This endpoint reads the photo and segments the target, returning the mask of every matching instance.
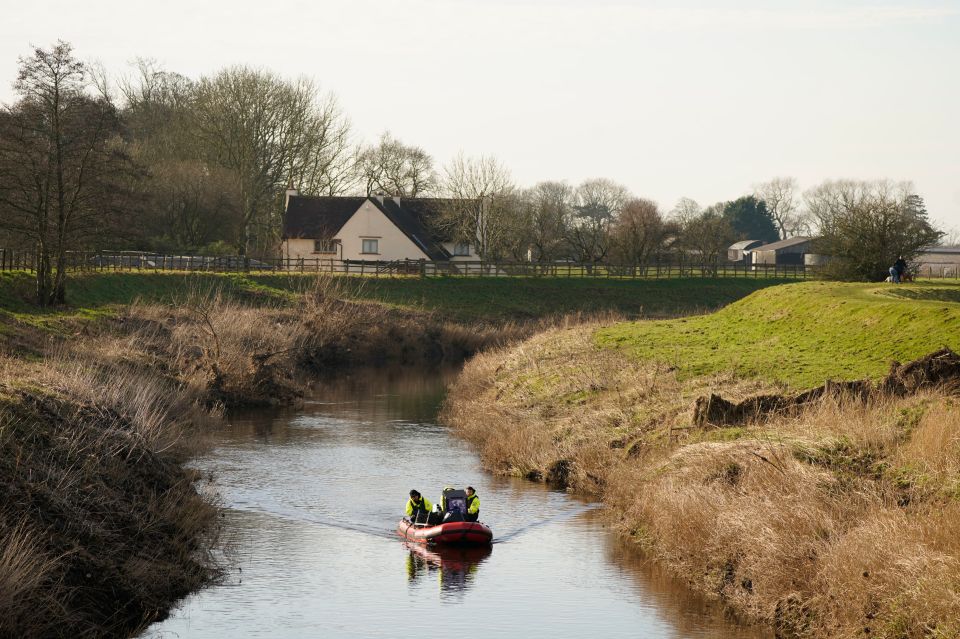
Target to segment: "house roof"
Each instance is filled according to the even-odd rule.
[[[447,261],[452,256],[440,243],[449,239],[441,236],[427,224],[429,217],[437,213],[442,207],[458,203],[458,201],[432,198],[396,198],[375,196],[371,197],[326,197],[290,196],[283,222],[283,239],[300,238],[327,239],[334,237],[368,199],[430,259],[436,261]]]
[[[960,254],[960,246],[935,246],[922,250],[921,253],[926,254]]]
[[[789,238],[761,246],[756,249],[761,251],[778,250],[791,247],[810,242],[813,238],[801,236]]]
[[[419,248],[433,261],[445,261],[450,259],[450,253],[440,245],[441,239],[430,231],[427,222],[429,216],[437,212],[444,201],[426,198],[385,198],[373,197],[370,200]]]
[[[283,220],[282,239],[297,238],[331,239],[362,205],[368,199],[364,197],[324,197],[290,196]]]

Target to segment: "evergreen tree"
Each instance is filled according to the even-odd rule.
[[[780,238],[776,225],[763,200],[759,200],[752,194],[727,203],[723,206],[723,217],[727,220],[739,239],[760,240],[766,242],[777,242]]]

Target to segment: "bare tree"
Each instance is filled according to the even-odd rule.
[[[522,198],[523,203],[522,214],[525,221],[524,230],[532,259],[541,262],[549,262],[568,255],[566,224],[572,215],[573,199],[573,189],[564,182],[544,181],[525,191]]]
[[[117,109],[105,98],[88,95],[90,78],[85,65],[73,57],[72,46],[60,40],[51,50],[35,48],[31,57],[21,58],[15,89],[21,97],[18,102],[0,111],[0,219],[7,229],[29,239],[37,248],[37,301],[41,306],[65,302],[67,251],[85,247],[85,242],[111,228],[111,219],[121,211],[134,170],[123,150]]]
[[[436,190],[438,180],[434,170],[432,157],[420,147],[407,145],[392,136],[389,132],[384,132],[377,144],[361,149],[358,154],[357,169],[367,195],[381,193],[395,197],[417,197],[431,194]]]
[[[678,225],[682,226],[693,220],[701,215],[703,211],[701,206],[694,200],[683,196],[677,203],[671,211],[670,216]]]
[[[775,177],[770,181],[754,186],[754,196],[765,202],[767,210],[773,219],[781,239],[810,234],[810,226],[807,218],[798,206],[798,185],[796,179],[791,177]]]
[[[810,188],[804,192],[803,197],[804,203],[815,223],[819,226],[823,221],[828,220],[832,216],[832,212],[842,207],[845,202],[852,202],[865,196],[866,182],[853,180],[827,180],[820,184]]]
[[[876,280],[885,277],[888,269],[900,255],[909,261],[925,248],[936,244],[944,236],[929,220],[923,200],[914,190],[910,182],[874,181],[827,181],[804,194],[809,208],[817,217],[819,228],[817,251],[829,255],[831,259],[824,271],[826,275],[839,279],[852,280]]]
[[[516,215],[516,204],[512,196],[514,186],[509,170],[492,156],[468,158],[461,154],[444,167],[443,192],[449,199],[441,209],[435,224],[446,235],[457,241],[474,244],[480,257],[492,257],[507,241],[506,233],[511,224],[510,218]]]
[[[330,97],[320,100],[317,88],[309,80],[286,81],[272,73],[245,67],[232,67],[197,83],[193,108],[193,126],[202,145],[201,157],[210,163],[229,169],[237,176],[242,216],[242,231],[237,250],[244,255],[255,240],[261,251],[271,251],[278,238],[280,210],[279,195],[291,178],[308,180],[308,186],[325,192],[338,191],[344,164],[348,161],[347,132],[349,126]]]
[[[953,247],[960,246],[960,227],[951,227],[944,230],[944,234],[940,242],[940,246]]]
[[[586,180],[575,190],[573,205],[568,213],[568,218],[565,228],[568,242],[577,260],[589,264],[599,263],[605,258],[609,249],[609,232],[611,224],[616,220],[625,203],[630,197],[629,190],[624,186],[604,178]]]
[[[193,129],[193,105],[195,94],[195,83],[185,76],[164,70],[154,61],[147,59],[137,59],[135,76],[121,76],[117,84],[124,103],[123,112],[125,123],[131,137],[134,141],[132,151],[138,160],[148,165],[158,161],[197,159],[200,155],[198,140]]]
[[[230,171],[221,167],[211,166],[196,160],[174,160],[155,164],[149,185],[151,214],[146,222],[151,224],[154,241],[167,248],[194,251],[219,240],[234,240],[240,233],[241,217],[236,176]]]
[[[356,163],[357,158],[352,146],[350,124],[333,94],[315,97],[312,115],[307,121],[302,140],[302,151],[293,158],[289,172],[290,178],[300,191],[308,194],[334,196],[345,194],[354,188],[357,182]]]
[[[666,229],[663,217],[656,203],[647,199],[632,199],[625,204],[618,219],[611,228],[612,258],[618,263],[636,266],[648,263],[661,247]]]
[[[507,259],[515,261],[526,261],[531,257],[530,230],[530,221],[528,203],[525,192],[516,189],[496,199],[498,208],[502,210],[498,215],[498,234],[496,238],[496,243],[491,245],[490,250],[491,259]]]
[[[680,229],[679,244],[688,254],[691,260],[700,265],[704,270],[715,273],[720,260],[736,237],[735,231],[723,214],[724,203],[719,203],[704,210],[698,215],[691,215],[692,207],[686,210],[687,217],[682,218]]]

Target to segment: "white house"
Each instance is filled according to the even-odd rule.
[[[299,195],[295,189],[289,189],[283,221],[281,252],[285,260],[361,260],[387,262],[402,260],[425,260],[438,262],[478,260],[474,244],[454,242],[437,234],[428,223],[429,217],[456,201],[430,198],[405,198],[381,196],[357,197],[315,197]]]

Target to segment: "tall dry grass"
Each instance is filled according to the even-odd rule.
[[[590,328],[548,331],[514,347],[481,354],[468,363],[452,390],[443,417],[478,446],[486,466],[497,472],[541,478],[600,495],[623,533],[699,590],[721,597],[736,610],[774,626],[783,637],[960,637],[960,493],[960,413],[954,398],[936,391],[863,403],[852,398],[828,398],[795,415],[762,417],[743,425],[717,429],[692,426],[693,399],[716,389],[736,400],[773,389],[761,383],[724,376],[680,380],[671,368],[634,362],[594,345]]]
[[[496,472],[547,479],[580,490],[597,491],[603,488],[606,472],[596,472],[626,455],[631,458],[647,456],[686,431],[692,399],[714,384],[725,384],[735,398],[768,388],[756,382],[723,377],[679,382],[672,367],[656,364],[645,366],[613,350],[595,347],[591,331],[613,319],[600,319],[581,324],[569,323],[540,332],[520,345],[480,353],[469,361],[451,388],[441,417],[477,446],[487,465]]]
[[[0,538],[4,538],[0,561],[0,607],[16,611],[0,615],[0,636],[35,637],[126,636],[164,615],[172,602],[214,578],[218,571],[210,553],[216,541],[216,507],[194,489],[195,473],[182,468],[194,420],[206,416],[199,404],[181,398],[160,379],[77,360],[75,354],[58,354],[41,365],[20,365],[18,377],[0,380],[0,478],[6,489],[0,508]]]
[[[40,546],[37,535],[28,519],[8,521],[0,516],[0,634],[20,628],[33,627],[38,637],[51,632],[57,620],[52,618],[46,620],[37,618],[37,611],[55,608],[55,590],[48,585],[55,580],[57,558],[48,556]]]
[[[118,328],[80,346],[82,353],[96,352],[99,360],[158,371],[192,395],[206,397],[209,405],[227,406],[288,404],[302,393],[304,380],[316,375],[334,375],[349,367],[388,364],[435,364],[460,361],[483,348],[507,343],[528,335],[535,327],[515,325],[491,326],[465,326],[442,321],[428,313],[406,311],[375,302],[355,301],[357,284],[345,278],[319,276],[294,304],[250,302],[227,296],[217,289],[195,289],[177,305],[135,303],[121,319]]]

